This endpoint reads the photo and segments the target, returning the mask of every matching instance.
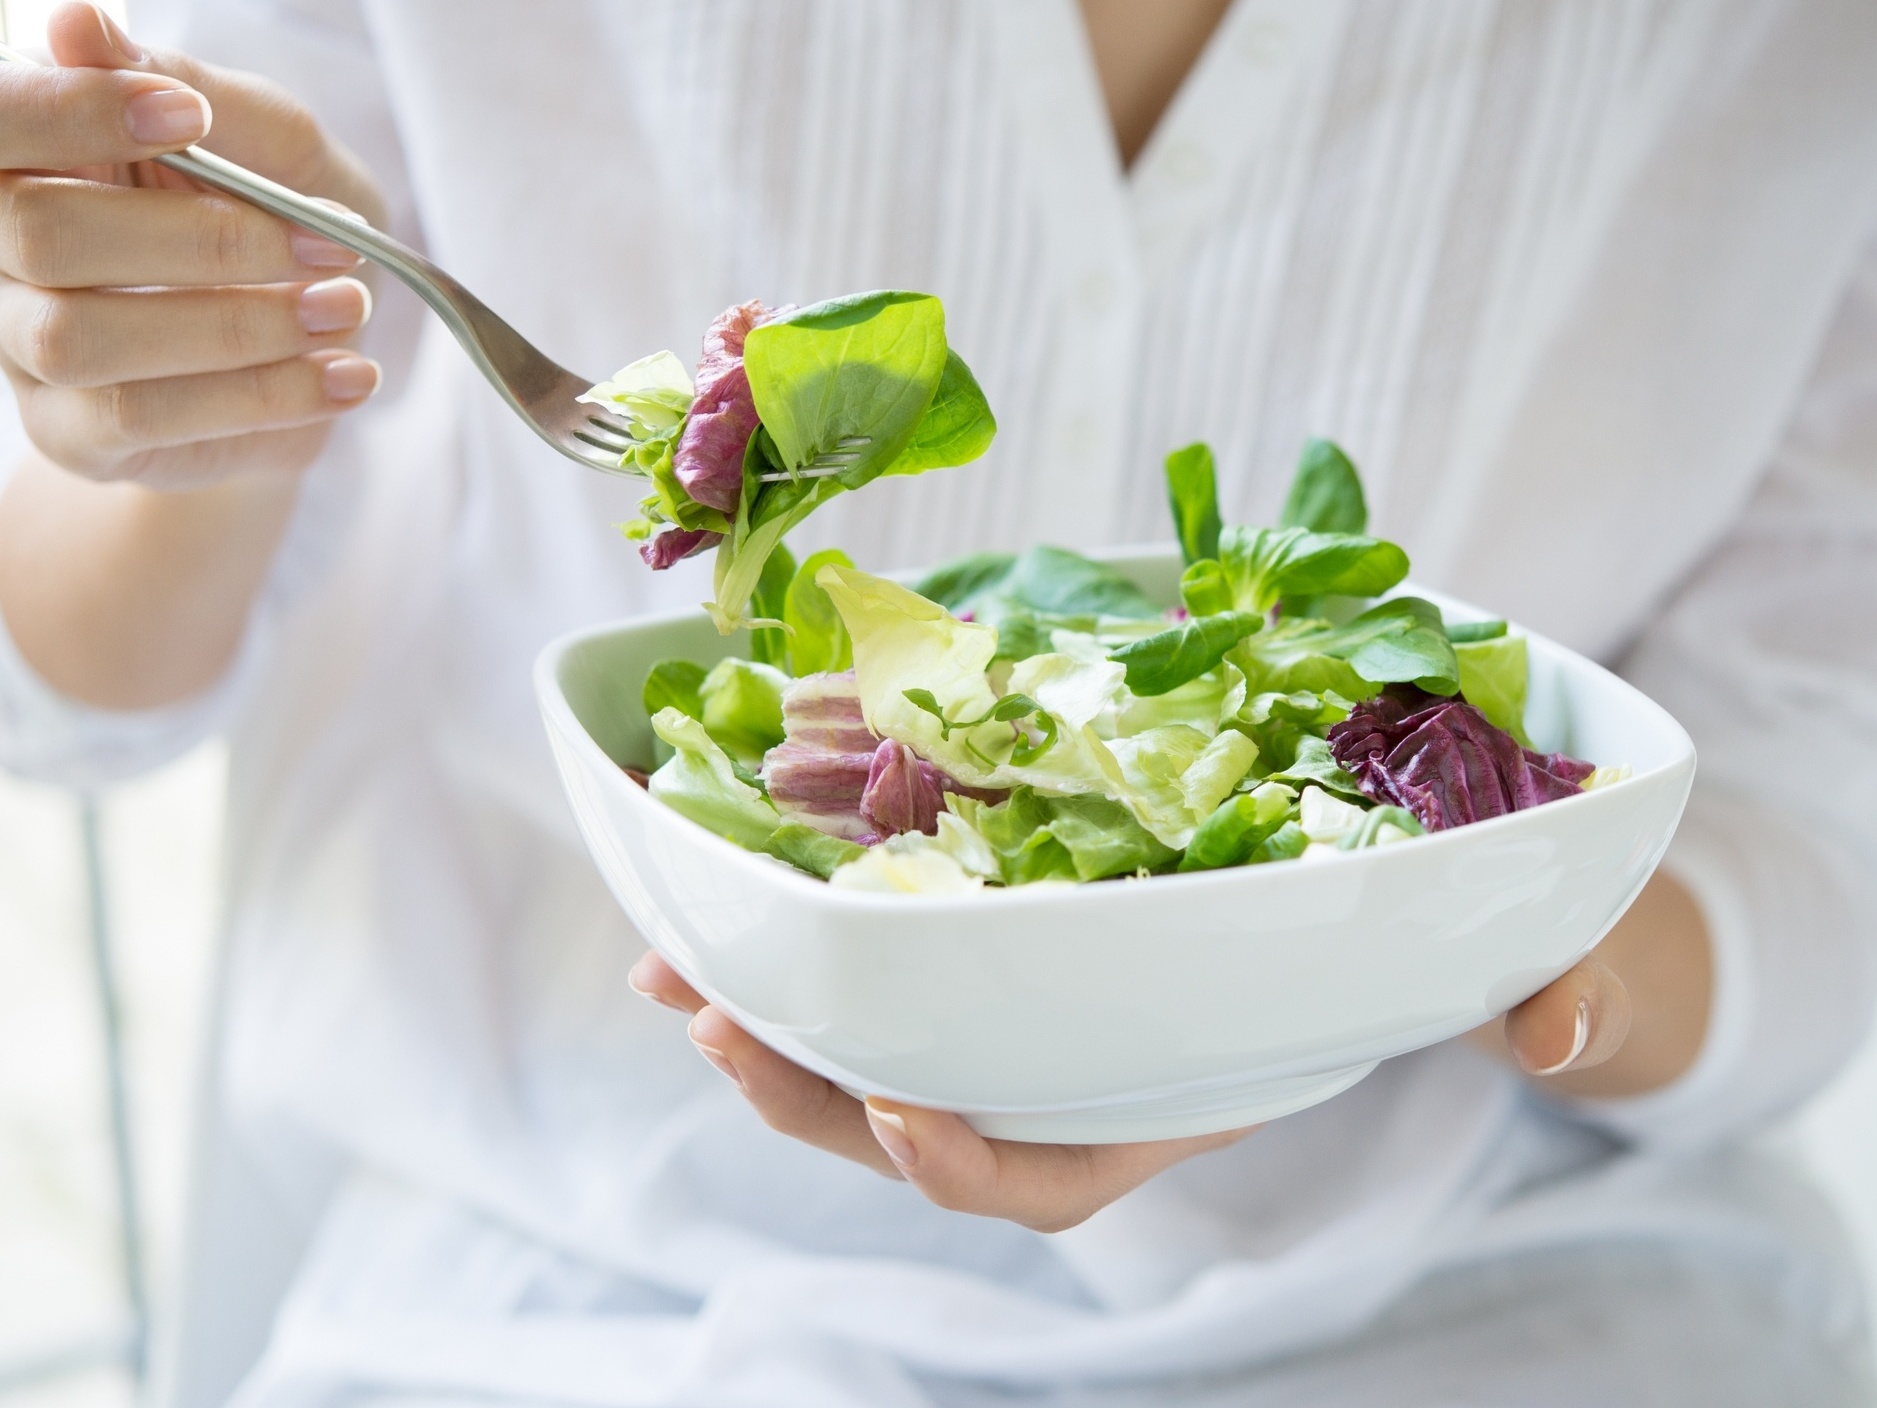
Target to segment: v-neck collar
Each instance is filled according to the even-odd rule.
[[[1094,271],[1127,265],[1130,284],[1182,247],[1190,234],[1216,213],[1237,171],[1263,148],[1279,118],[1342,25],[1347,0],[1235,0],[1222,18],[1130,170],[1122,168],[1086,28],[1076,0],[1005,0],[990,7],[1044,206],[1053,257],[1072,288],[1081,288]]]

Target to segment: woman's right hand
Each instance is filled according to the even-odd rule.
[[[324,134],[307,111],[271,84],[170,53],[144,51],[91,4],[65,4],[47,25],[56,69],[0,65],[0,356],[33,445],[56,466],[93,480],[130,480],[155,489],[197,489],[245,472],[296,472],[318,454],[334,417],[366,400],[378,386],[379,368],[345,346],[370,314],[370,297],[350,252],[224,194],[206,191],[149,159],[203,139],[216,152],[293,187],[382,222],[381,201],[358,161]]]

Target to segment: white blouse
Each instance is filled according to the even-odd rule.
[[[400,289],[387,291],[368,339],[393,376],[316,467],[238,667],[205,700],[140,717],[109,715],[52,696],[0,637],[0,762],[32,775],[92,781],[150,766],[216,728],[231,735],[230,973],[217,1081],[221,1146],[297,1267],[244,1405],[316,1405],[367,1395],[634,1404],[1294,1403],[1624,1402],[1666,1364],[1691,1400],[1830,1402],[1855,1373],[1856,1296],[1791,1199],[1701,1149],[1760,1126],[1814,1090],[1859,1042],[1877,990],[1877,715],[1877,9],[1804,0],[1237,0],[1132,172],[1120,171],[1074,0],[178,0],[160,23],[204,56],[269,72],[307,99],[380,173],[400,227],[556,358],[597,376],[660,346],[688,355],[715,310],[893,285],[934,291],[1001,421],[997,445],[977,465],[873,486],[820,512],[795,546],[843,545],[872,570],[1043,540],[1084,547],[1168,537],[1158,458],[1196,437],[1217,447],[1228,519],[1268,520],[1305,436],[1336,437],[1365,471],[1377,530],[1409,548],[1419,577],[1616,663],[1678,715],[1701,749],[1701,780],[1668,863],[1700,898],[1717,943],[1716,1019],[1695,1070],[1658,1096],[1561,1110],[1457,1046],[1395,1060],[1347,1095],[1166,1174],[1072,1232],[1050,1237],[934,1209],[906,1188],[769,1133],[623,979],[640,946],[595,877],[567,818],[528,691],[532,654],[563,629],[705,596],[704,565],[652,576],[614,530],[638,495],[536,445]],[[197,1280],[253,1249],[229,1245],[208,1199]],[[191,1323],[184,1338],[246,1364],[239,1326]]]

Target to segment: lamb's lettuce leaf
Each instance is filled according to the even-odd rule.
[[[1263,614],[1286,598],[1308,598],[1331,594],[1371,598],[1397,585],[1408,574],[1408,556],[1394,543],[1353,534],[1315,532],[1306,528],[1248,528],[1234,525],[1221,534],[1219,557],[1235,610]]]
[[[1201,441],[1171,452],[1165,460],[1165,471],[1172,514],[1184,561],[1188,564],[1218,557],[1222,523],[1218,504],[1215,461],[1210,446]]]
[[[747,849],[760,851],[781,821],[771,803],[755,788],[738,776],[729,756],[710,736],[703,724],[670,707],[652,716],[654,733],[674,750],[672,757],[649,776],[647,787],[652,796],[690,820]]]
[[[1367,509],[1359,475],[1345,453],[1331,441],[1314,438],[1306,443],[1279,519],[1279,528],[1303,528],[1317,533],[1362,534],[1367,527]]]
[[[1339,850],[1357,850],[1393,842],[1425,834],[1425,829],[1413,813],[1397,806],[1379,806],[1363,814],[1362,821],[1335,844]]]
[[[956,558],[934,569],[913,586],[915,592],[955,613],[969,611],[975,598],[989,594],[1008,577],[1016,561],[1015,554],[986,552]]]
[[[1229,657],[1244,671],[1254,692],[1332,691],[1351,699],[1367,698],[1385,683],[1413,681],[1432,694],[1452,695],[1459,689],[1459,666],[1453,648],[1442,626],[1438,609],[1421,598],[1398,597],[1380,603],[1340,626],[1308,618],[1290,619],[1235,646]]]
[[[1216,668],[1234,645],[1261,629],[1264,617],[1240,612],[1225,612],[1214,615],[1193,617],[1165,631],[1131,643],[1113,652],[1109,658],[1125,666],[1127,687],[1137,696],[1162,695]]]
[[[1350,803],[1366,805],[1367,801],[1355,777],[1337,764],[1326,741],[1320,737],[1306,733],[1297,738],[1291,762],[1269,774],[1269,780],[1284,783],[1300,790],[1307,786],[1314,786]]]

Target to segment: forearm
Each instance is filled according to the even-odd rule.
[[[124,710],[160,707],[199,693],[217,681],[232,660],[293,508],[300,476],[284,471],[239,475],[195,491],[159,492],[128,483],[95,483],[58,469],[30,452],[0,497],[0,612],[23,658],[56,690],[87,705]]]

